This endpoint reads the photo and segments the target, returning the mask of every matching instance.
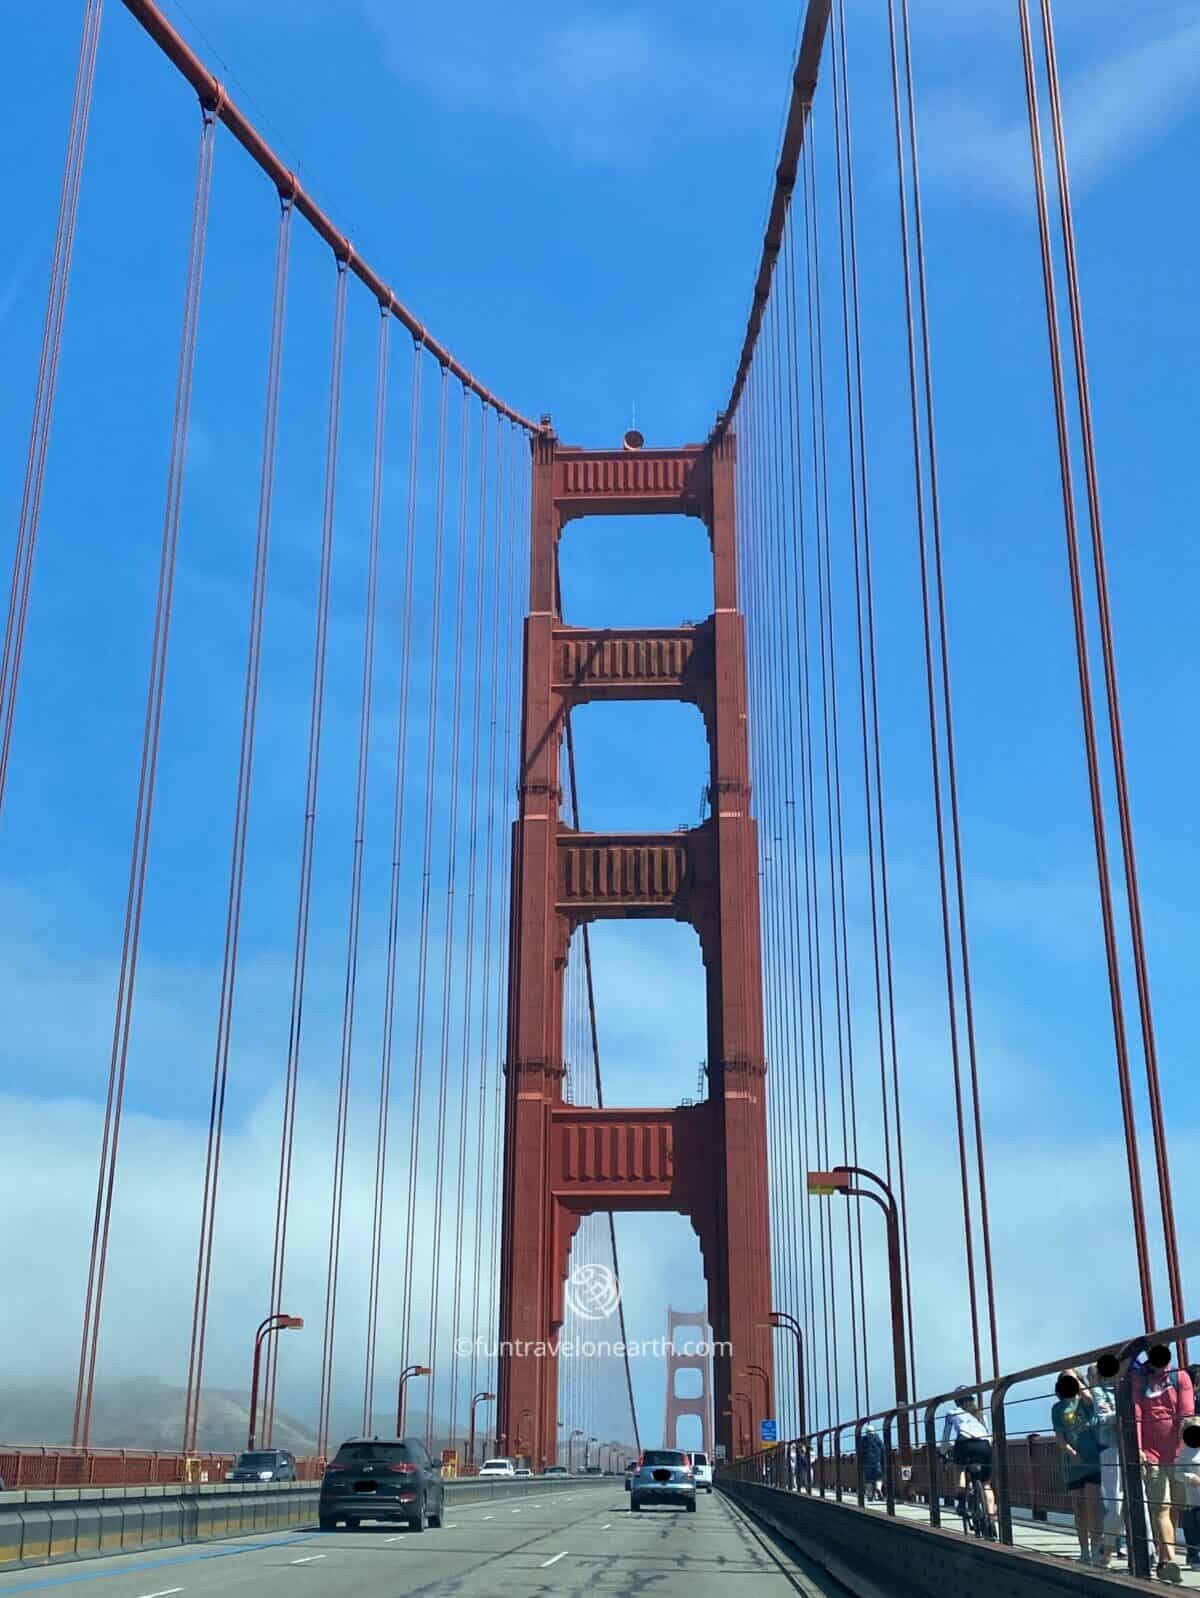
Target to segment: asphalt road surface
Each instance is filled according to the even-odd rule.
[[[508,1505],[501,1499],[457,1507],[448,1495],[445,1527],[418,1534],[386,1524],[323,1533],[313,1529],[246,1537],[0,1574],[0,1598],[17,1593],[106,1598],[244,1598],[413,1598],[527,1598],[599,1595],[603,1598],[715,1598],[733,1593],[751,1598],[844,1598],[844,1589],[823,1576],[803,1570],[789,1552],[718,1494],[701,1494],[696,1514],[665,1507],[631,1514],[620,1482],[603,1482]]]

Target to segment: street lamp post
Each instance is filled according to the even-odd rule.
[[[262,1345],[267,1336],[285,1329],[302,1329],[304,1324],[303,1318],[284,1314],[275,1314],[267,1317],[261,1322],[256,1331],[253,1354],[247,1449],[254,1450],[255,1443]]]
[[[419,1364],[412,1364],[401,1371],[398,1384],[396,1436],[401,1438],[404,1434],[405,1417],[406,1386],[410,1378],[418,1376],[426,1376],[430,1374],[430,1368]]]
[[[909,1403],[907,1364],[905,1349],[905,1323],[898,1209],[891,1189],[877,1174],[858,1166],[838,1166],[829,1171],[808,1172],[807,1187],[810,1195],[828,1196],[838,1191],[847,1197],[869,1198],[881,1208],[886,1220],[891,1305],[895,1398],[898,1409],[898,1441],[902,1458],[907,1460],[910,1454]],[[853,1177],[860,1177],[876,1184],[879,1190],[853,1185]]]
[[[575,1437],[585,1437],[584,1431],[580,1429],[575,1429],[571,1431],[568,1441],[568,1473],[574,1475],[574,1460],[573,1451]]]
[[[740,1458],[747,1452],[744,1425],[740,1412],[733,1405],[731,1399],[731,1406],[722,1411],[722,1415],[731,1419],[731,1432],[736,1425],[735,1457]]]
[[[752,1401],[749,1395],[742,1391],[738,1391],[733,1394],[733,1400],[743,1402],[746,1407],[746,1420],[743,1434],[744,1452],[748,1454],[754,1450],[753,1421],[753,1408]]]
[[[772,1417],[774,1413],[770,1399],[770,1377],[763,1365],[746,1365],[738,1371],[738,1376],[759,1376],[762,1380],[762,1390],[765,1406],[763,1413],[768,1417]],[[753,1409],[751,1409],[751,1429],[753,1429],[754,1421]]]
[[[467,1463],[468,1473],[475,1468],[476,1412],[479,1403],[493,1401],[496,1395],[491,1392],[481,1391],[473,1395],[470,1406],[470,1417]]]
[[[804,1361],[805,1357],[803,1328],[796,1318],[785,1312],[772,1310],[768,1321],[756,1324],[761,1327],[768,1327],[787,1331],[793,1336],[796,1346],[797,1384],[797,1418],[798,1430],[801,1437],[807,1436],[806,1390]]]

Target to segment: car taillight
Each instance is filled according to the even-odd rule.
[[[392,1464],[387,1467],[390,1472],[404,1475],[415,1474],[418,1468],[414,1463],[408,1462]]]

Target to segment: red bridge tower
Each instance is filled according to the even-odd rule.
[[[544,432],[533,443],[530,610],[525,625],[519,812],[514,834],[500,1318],[499,1432],[538,1467],[556,1459],[558,1359],[536,1350],[561,1329],[572,1236],[590,1211],[678,1211],[689,1217],[699,1237],[715,1345],[714,1383],[719,1436],[733,1456],[732,1394],[747,1393],[752,1436],[757,1438],[763,1384],[736,1375],[753,1362],[772,1370],[770,1266],[757,840],[750,805],[744,617],[738,612],[733,439],[670,450],[594,451],[565,446]],[[709,1098],[696,1105],[659,1109],[581,1108],[563,1101],[563,980],[573,931],[587,920],[634,917],[674,918],[696,928],[706,969]],[[565,716],[576,703],[636,699],[684,700],[704,716],[710,750],[711,817],[691,831],[605,835],[575,831],[561,821],[560,752]],[[682,514],[699,517],[707,527],[714,565],[714,614],[699,625],[657,629],[588,629],[564,626],[557,606],[557,546],[565,522],[580,516]]]

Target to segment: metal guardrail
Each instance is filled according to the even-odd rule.
[[[860,1507],[866,1506],[866,1484],[860,1462],[863,1429],[870,1422],[882,1423],[884,1501],[887,1515],[895,1517],[898,1502],[926,1506],[930,1525],[942,1525],[942,1498],[956,1491],[937,1445],[937,1411],[964,1393],[989,1394],[998,1538],[1001,1545],[1014,1546],[1014,1509],[1043,1520],[1051,1513],[1073,1514],[1078,1500],[1068,1488],[1062,1469],[1063,1450],[1054,1435],[1011,1435],[1006,1410],[1010,1394],[1017,1385],[1071,1369],[1084,1370],[1108,1354],[1119,1362],[1111,1382],[1116,1401],[1116,1431],[1122,1515],[1131,1576],[1151,1576],[1155,1554],[1147,1512],[1146,1480],[1139,1450],[1133,1386],[1135,1362],[1154,1347],[1175,1344],[1186,1359],[1186,1340],[1200,1334],[1198,1319],[978,1382],[971,1379],[935,1396],[861,1416],[719,1466],[718,1480],[753,1482],[840,1501],[852,1496]],[[843,1452],[840,1439],[853,1432],[853,1452]],[[920,1441],[912,1445],[909,1428],[918,1429]]]

